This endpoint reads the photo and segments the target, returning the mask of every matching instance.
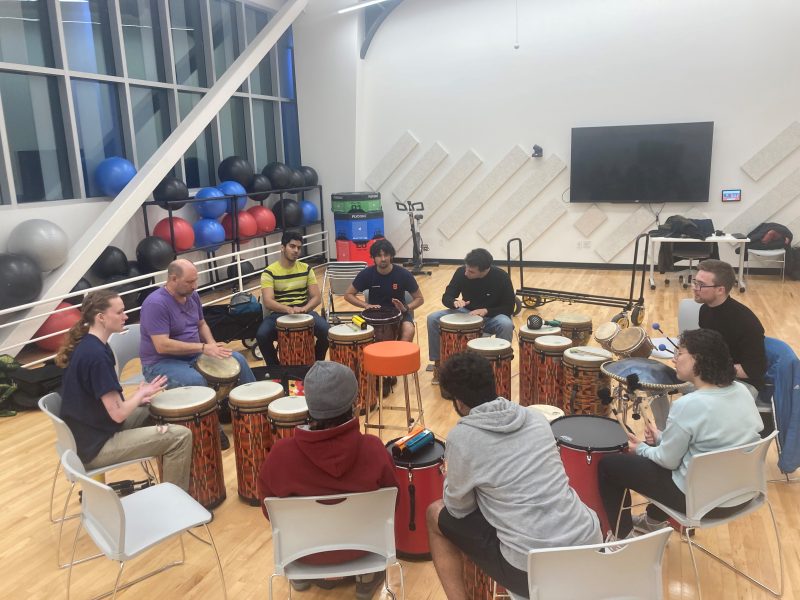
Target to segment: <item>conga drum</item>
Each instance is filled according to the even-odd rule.
[[[560,327],[544,326],[538,329],[531,329],[524,325],[520,329],[518,334],[519,350],[519,378],[520,382],[519,397],[519,402],[521,406],[527,406],[532,404],[534,400],[535,376],[534,378],[535,358],[534,340],[540,337],[547,335],[560,335],[561,331]]]
[[[355,375],[358,382],[358,405],[361,412],[366,412],[366,404],[368,396],[367,380],[368,376],[363,367],[363,358],[364,348],[375,340],[375,329],[367,324],[365,329],[355,329],[351,324],[342,324],[331,327],[328,332],[329,346],[329,356],[330,360],[344,365],[350,368]],[[371,407],[375,406],[377,402]]]
[[[634,357],[641,358],[648,358],[654,349],[652,342],[642,327],[634,326],[621,331],[614,339],[611,344],[611,351],[621,357],[626,358]]]
[[[533,404],[527,406],[526,409],[532,412],[540,413],[544,415],[548,422],[551,422],[558,418],[565,416],[565,414],[563,410],[555,406],[544,404]]]
[[[260,505],[260,500],[257,491],[257,481],[260,468],[272,446],[271,428],[267,412],[271,402],[285,395],[281,384],[271,381],[257,381],[238,386],[231,390],[229,397],[232,419],[233,435],[239,498],[254,506]]]
[[[563,390],[563,408],[569,414],[608,415],[611,405],[602,405],[597,393],[603,388],[610,390],[610,378],[601,371],[601,365],[613,359],[612,354],[606,350],[595,347],[578,346],[567,349],[564,353],[562,361],[563,365],[564,385]]]
[[[445,444],[439,440],[407,458],[397,458],[392,455],[392,449],[398,438],[387,443],[387,449],[395,465],[395,473],[399,486],[395,517],[395,540],[398,555],[409,558],[430,558],[430,551],[426,521],[426,513],[428,506],[443,497]]]
[[[556,316],[556,320],[561,323],[562,335],[573,340],[573,346],[582,346],[586,345],[591,341],[592,329],[592,322],[590,317],[584,314],[578,313],[563,313]]]
[[[462,553],[462,561],[463,567],[462,574],[467,600],[493,600],[498,597],[508,597],[506,589],[495,581],[480,569],[466,554]]]
[[[440,364],[444,364],[451,355],[466,350],[468,341],[481,337],[483,329],[483,318],[472,314],[456,312],[449,314],[443,315],[439,321],[441,335],[440,340]]]
[[[534,350],[536,355],[534,361],[534,379],[535,383],[533,398],[534,404],[546,404],[558,406],[563,409],[562,403],[563,375],[562,356],[564,351],[572,346],[572,340],[563,336],[554,336],[541,336],[534,341]]]
[[[294,437],[296,426],[307,424],[309,420],[308,407],[304,396],[286,396],[272,401],[268,407],[268,415],[273,443],[279,440]]]
[[[513,357],[513,350],[510,342],[501,338],[491,337],[480,337],[468,341],[466,350],[482,355],[491,363],[494,375],[497,395],[511,400],[511,364]]]
[[[281,365],[286,366],[301,365],[312,365],[315,360],[314,319],[310,314],[287,314],[279,317],[276,322],[278,345],[278,352]]]
[[[618,335],[621,329],[618,323],[612,322],[607,322],[600,325],[595,332],[594,335],[595,340],[599,343],[602,348],[608,351],[611,351],[611,344],[616,335]]]
[[[554,420],[551,425],[566,473],[570,484],[584,503],[596,512],[600,520],[602,534],[615,529],[617,515],[606,515],[599,492],[598,477],[598,464],[607,454],[626,452],[628,447],[627,435],[618,421],[606,417],[590,415],[570,415]]]
[[[239,363],[234,357],[220,358],[211,357],[203,354],[194,363],[195,368],[206,380],[209,386],[215,389],[217,402],[221,404],[227,399],[231,390],[236,384],[239,378],[241,368]]]
[[[397,308],[393,307],[368,308],[361,312],[361,316],[365,320],[367,324],[372,326],[374,330],[374,341],[395,341],[399,339],[401,330],[402,320],[402,314]]]
[[[218,412],[218,404],[215,391],[209,387],[197,386],[185,386],[167,390],[153,397],[150,406],[150,414],[158,424],[172,423],[183,425],[192,431],[192,459],[190,471],[189,494],[207,509],[215,508],[226,498],[219,430]]]

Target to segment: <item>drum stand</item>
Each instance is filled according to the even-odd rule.
[[[423,217],[421,213],[424,209],[424,204],[421,202],[411,202],[410,200],[405,203],[399,202],[395,202],[397,210],[403,212],[407,212],[409,216],[410,226],[412,237],[412,242],[413,254],[411,262],[404,263],[404,267],[412,267],[411,272],[414,275],[431,275],[431,271],[424,270],[425,266],[435,267],[439,266],[439,262],[425,260],[423,257],[425,251],[429,250],[428,245],[423,243],[420,230]]]
[[[665,428],[667,416],[670,408],[669,391],[663,390],[642,389],[630,391],[625,384],[618,382],[612,400],[612,411],[615,416],[621,414],[623,425],[627,426],[629,412],[632,420],[641,420],[644,406],[649,407],[656,426],[661,430]]]

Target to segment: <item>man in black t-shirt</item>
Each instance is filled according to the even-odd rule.
[[[406,269],[392,262],[395,256],[395,249],[388,240],[378,239],[369,249],[375,265],[364,269],[355,278],[345,294],[345,299],[350,303],[360,308],[395,307],[401,312],[403,318],[400,335],[401,341],[412,341],[415,333],[413,318],[413,310],[424,304],[424,297],[413,275]],[[361,300],[355,294],[365,291],[365,299]],[[411,300],[407,302],[406,293],[410,294]]]

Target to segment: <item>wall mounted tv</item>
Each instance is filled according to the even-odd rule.
[[[713,133],[713,122],[572,128],[570,202],[662,203],[669,202],[708,202]]]

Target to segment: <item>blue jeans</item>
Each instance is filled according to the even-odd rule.
[[[274,313],[265,316],[257,331],[256,338],[266,364],[269,365],[280,365],[275,344],[277,337],[277,328],[276,323],[278,318],[284,315],[281,313]],[[314,311],[309,311],[307,314],[311,315],[314,320],[314,334],[316,339],[315,348],[315,360],[324,360],[329,347],[328,336],[329,325],[326,319],[321,316]]]
[[[194,365],[200,354],[193,357],[163,359],[152,365],[143,366],[143,373],[146,380],[150,381],[157,376],[162,375],[168,377],[167,389],[183,386],[208,386],[205,378],[195,369]],[[245,357],[238,352],[233,352],[232,355],[240,365],[239,385],[256,381],[255,377]]]
[[[427,323],[429,354],[429,360],[434,361],[438,361],[440,357],[440,339],[441,335],[439,319],[444,315],[456,313],[468,313],[471,311],[465,307],[461,309],[445,309],[429,314],[427,318]],[[484,318],[484,323],[483,334],[494,335],[499,338],[512,342],[514,327],[512,319],[506,315],[501,314],[488,318]]]

